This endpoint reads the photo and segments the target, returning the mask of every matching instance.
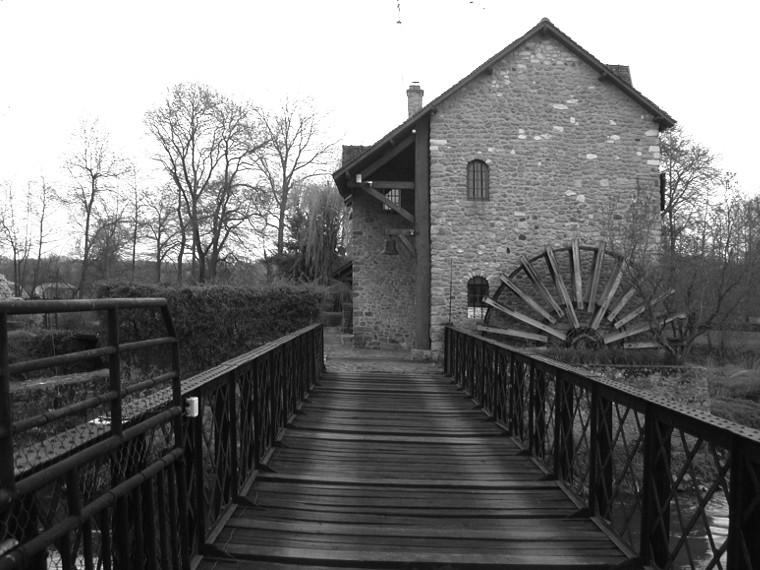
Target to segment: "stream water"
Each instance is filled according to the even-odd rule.
[[[717,549],[724,543],[728,536],[729,517],[727,500],[723,493],[716,492],[705,507],[705,517],[697,522],[691,530],[685,544],[681,548],[671,568],[679,570],[705,570],[709,568],[726,568],[726,555],[722,556],[719,564],[711,564],[714,556],[713,551]],[[672,549],[680,539],[682,526],[687,525],[698,509],[697,498],[689,494],[680,494],[678,501],[680,513],[674,502],[671,506],[671,524],[670,528],[671,542]],[[636,515],[630,524],[630,528],[635,529],[640,528],[640,516]],[[632,535],[634,546],[638,549],[639,536],[638,531]],[[709,542],[712,536],[713,545]]]

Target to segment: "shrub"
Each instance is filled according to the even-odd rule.
[[[98,339],[92,335],[80,334],[73,331],[37,328],[27,328],[10,331],[8,337],[9,360],[11,363],[28,361],[95,348]],[[89,360],[59,365],[55,368],[55,374],[68,374],[96,370],[104,366],[104,361],[98,357]],[[50,371],[45,369],[12,376],[14,380],[21,380],[46,376],[50,376]]]
[[[325,288],[311,285],[295,285],[283,282],[259,289],[218,286],[194,287],[179,289],[162,286],[111,284],[102,284],[97,293],[97,297],[162,297],[167,299],[180,344],[180,360],[184,377],[192,375],[312,323],[318,319],[320,307],[325,301]],[[157,312],[142,310],[120,312],[120,337],[124,342],[165,335],[163,324]]]

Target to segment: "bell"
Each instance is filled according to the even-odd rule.
[[[387,237],[385,241],[384,250],[383,248],[382,254],[387,255],[398,255],[399,253],[397,249],[395,240],[391,237]]]

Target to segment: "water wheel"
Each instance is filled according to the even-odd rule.
[[[627,281],[631,273],[622,257],[608,250],[603,241],[589,247],[574,240],[569,247],[547,247],[533,258],[521,257],[519,266],[510,273],[500,275],[500,284],[494,294],[484,300],[489,307],[482,325],[477,328],[486,333],[538,345],[558,345],[581,349],[597,349],[609,346],[619,346],[630,349],[655,348],[660,345],[653,339],[651,322],[662,326],[685,316],[668,314],[662,302],[675,292],[671,290],[646,302]]]

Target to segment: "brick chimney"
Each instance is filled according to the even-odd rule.
[[[420,111],[423,106],[423,98],[424,92],[421,88],[418,82],[413,82],[407,90],[408,104],[408,111],[409,117],[411,117]]]

